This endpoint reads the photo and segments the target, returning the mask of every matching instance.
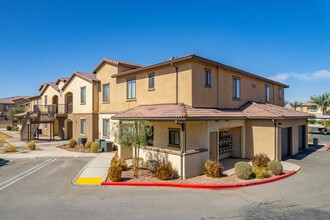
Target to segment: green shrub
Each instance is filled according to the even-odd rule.
[[[283,167],[281,163],[279,161],[273,160],[274,161],[270,161],[268,164],[268,168],[270,172],[274,175],[280,175],[283,171]]]
[[[108,179],[109,179],[113,182],[119,182],[121,180],[122,170],[122,169],[119,163],[118,162],[114,162],[113,164],[112,162],[108,171]]]
[[[268,168],[266,167],[253,167],[253,173],[254,173],[256,178],[259,179],[261,179],[270,177],[268,170]]]
[[[215,178],[216,177],[220,177],[222,174],[223,169],[221,165],[216,161],[208,160],[204,165],[204,173],[206,176]]]
[[[173,170],[171,162],[167,161],[168,162],[164,162],[160,163],[156,170],[156,177],[161,180],[167,180],[172,178],[173,176]]]
[[[268,163],[270,160],[270,158],[266,155],[268,154],[261,153],[259,154],[254,155],[254,156],[252,160],[253,167],[267,167]]]
[[[4,150],[4,152],[10,153],[11,152],[17,152],[17,148],[15,146],[9,145],[11,146],[7,146]]]
[[[92,144],[92,142],[90,141],[88,141],[86,142],[84,147],[86,148],[84,149],[90,149]]]
[[[35,150],[36,149],[36,145],[35,141],[30,141],[27,145],[27,149],[31,150]]]
[[[99,145],[99,143],[97,142],[93,142],[90,148],[90,151],[93,153],[98,153],[100,148]]]
[[[315,124],[316,120],[312,119],[309,119],[308,122],[308,124]]]
[[[246,162],[240,161],[242,162],[237,162],[235,165],[235,171],[237,178],[241,179],[246,180],[250,179],[252,174],[252,168],[250,164]]]
[[[74,139],[70,139],[68,143],[68,144],[70,148],[75,148],[73,147],[77,146],[77,141]]]

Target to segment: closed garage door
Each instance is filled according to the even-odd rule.
[[[305,149],[306,141],[306,126],[304,125],[300,126],[298,126],[298,143],[299,151],[301,151]]]
[[[282,155],[282,159],[284,159],[290,156],[291,156],[291,128],[282,128],[281,131],[281,139]]]

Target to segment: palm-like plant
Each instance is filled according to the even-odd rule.
[[[323,115],[326,115],[327,109],[329,106],[330,108],[330,93],[326,92],[320,95],[315,95],[310,97],[311,103],[312,103],[316,105],[317,105],[317,107],[322,109]]]
[[[288,103],[292,106],[291,107],[295,109],[295,110],[302,105],[302,103],[297,101],[292,102]]]

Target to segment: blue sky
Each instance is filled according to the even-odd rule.
[[[234,1],[193,1],[143,1],[81,1],[9,0],[0,0],[0,72],[1,78],[0,97],[20,95],[37,95],[40,84],[49,81],[55,81],[58,77],[71,75],[74,70],[90,72],[102,58],[106,57],[144,64],[151,64],[163,61],[171,56],[180,56],[193,53],[257,74],[279,80],[291,86],[286,92],[286,99],[290,101],[296,100],[305,101],[312,95],[330,91],[330,1],[325,0],[297,1]]]

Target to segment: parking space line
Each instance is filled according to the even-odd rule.
[[[52,159],[54,160],[49,159],[48,160],[34,167],[29,169],[30,170],[25,171],[22,173],[2,183],[0,183],[0,186],[6,183],[9,183],[0,188],[0,191],[7,187],[24,178],[32,174],[46,166],[50,164],[51,163],[55,162],[58,159]],[[24,174],[26,175],[23,175]],[[11,181],[12,180],[14,181]]]

